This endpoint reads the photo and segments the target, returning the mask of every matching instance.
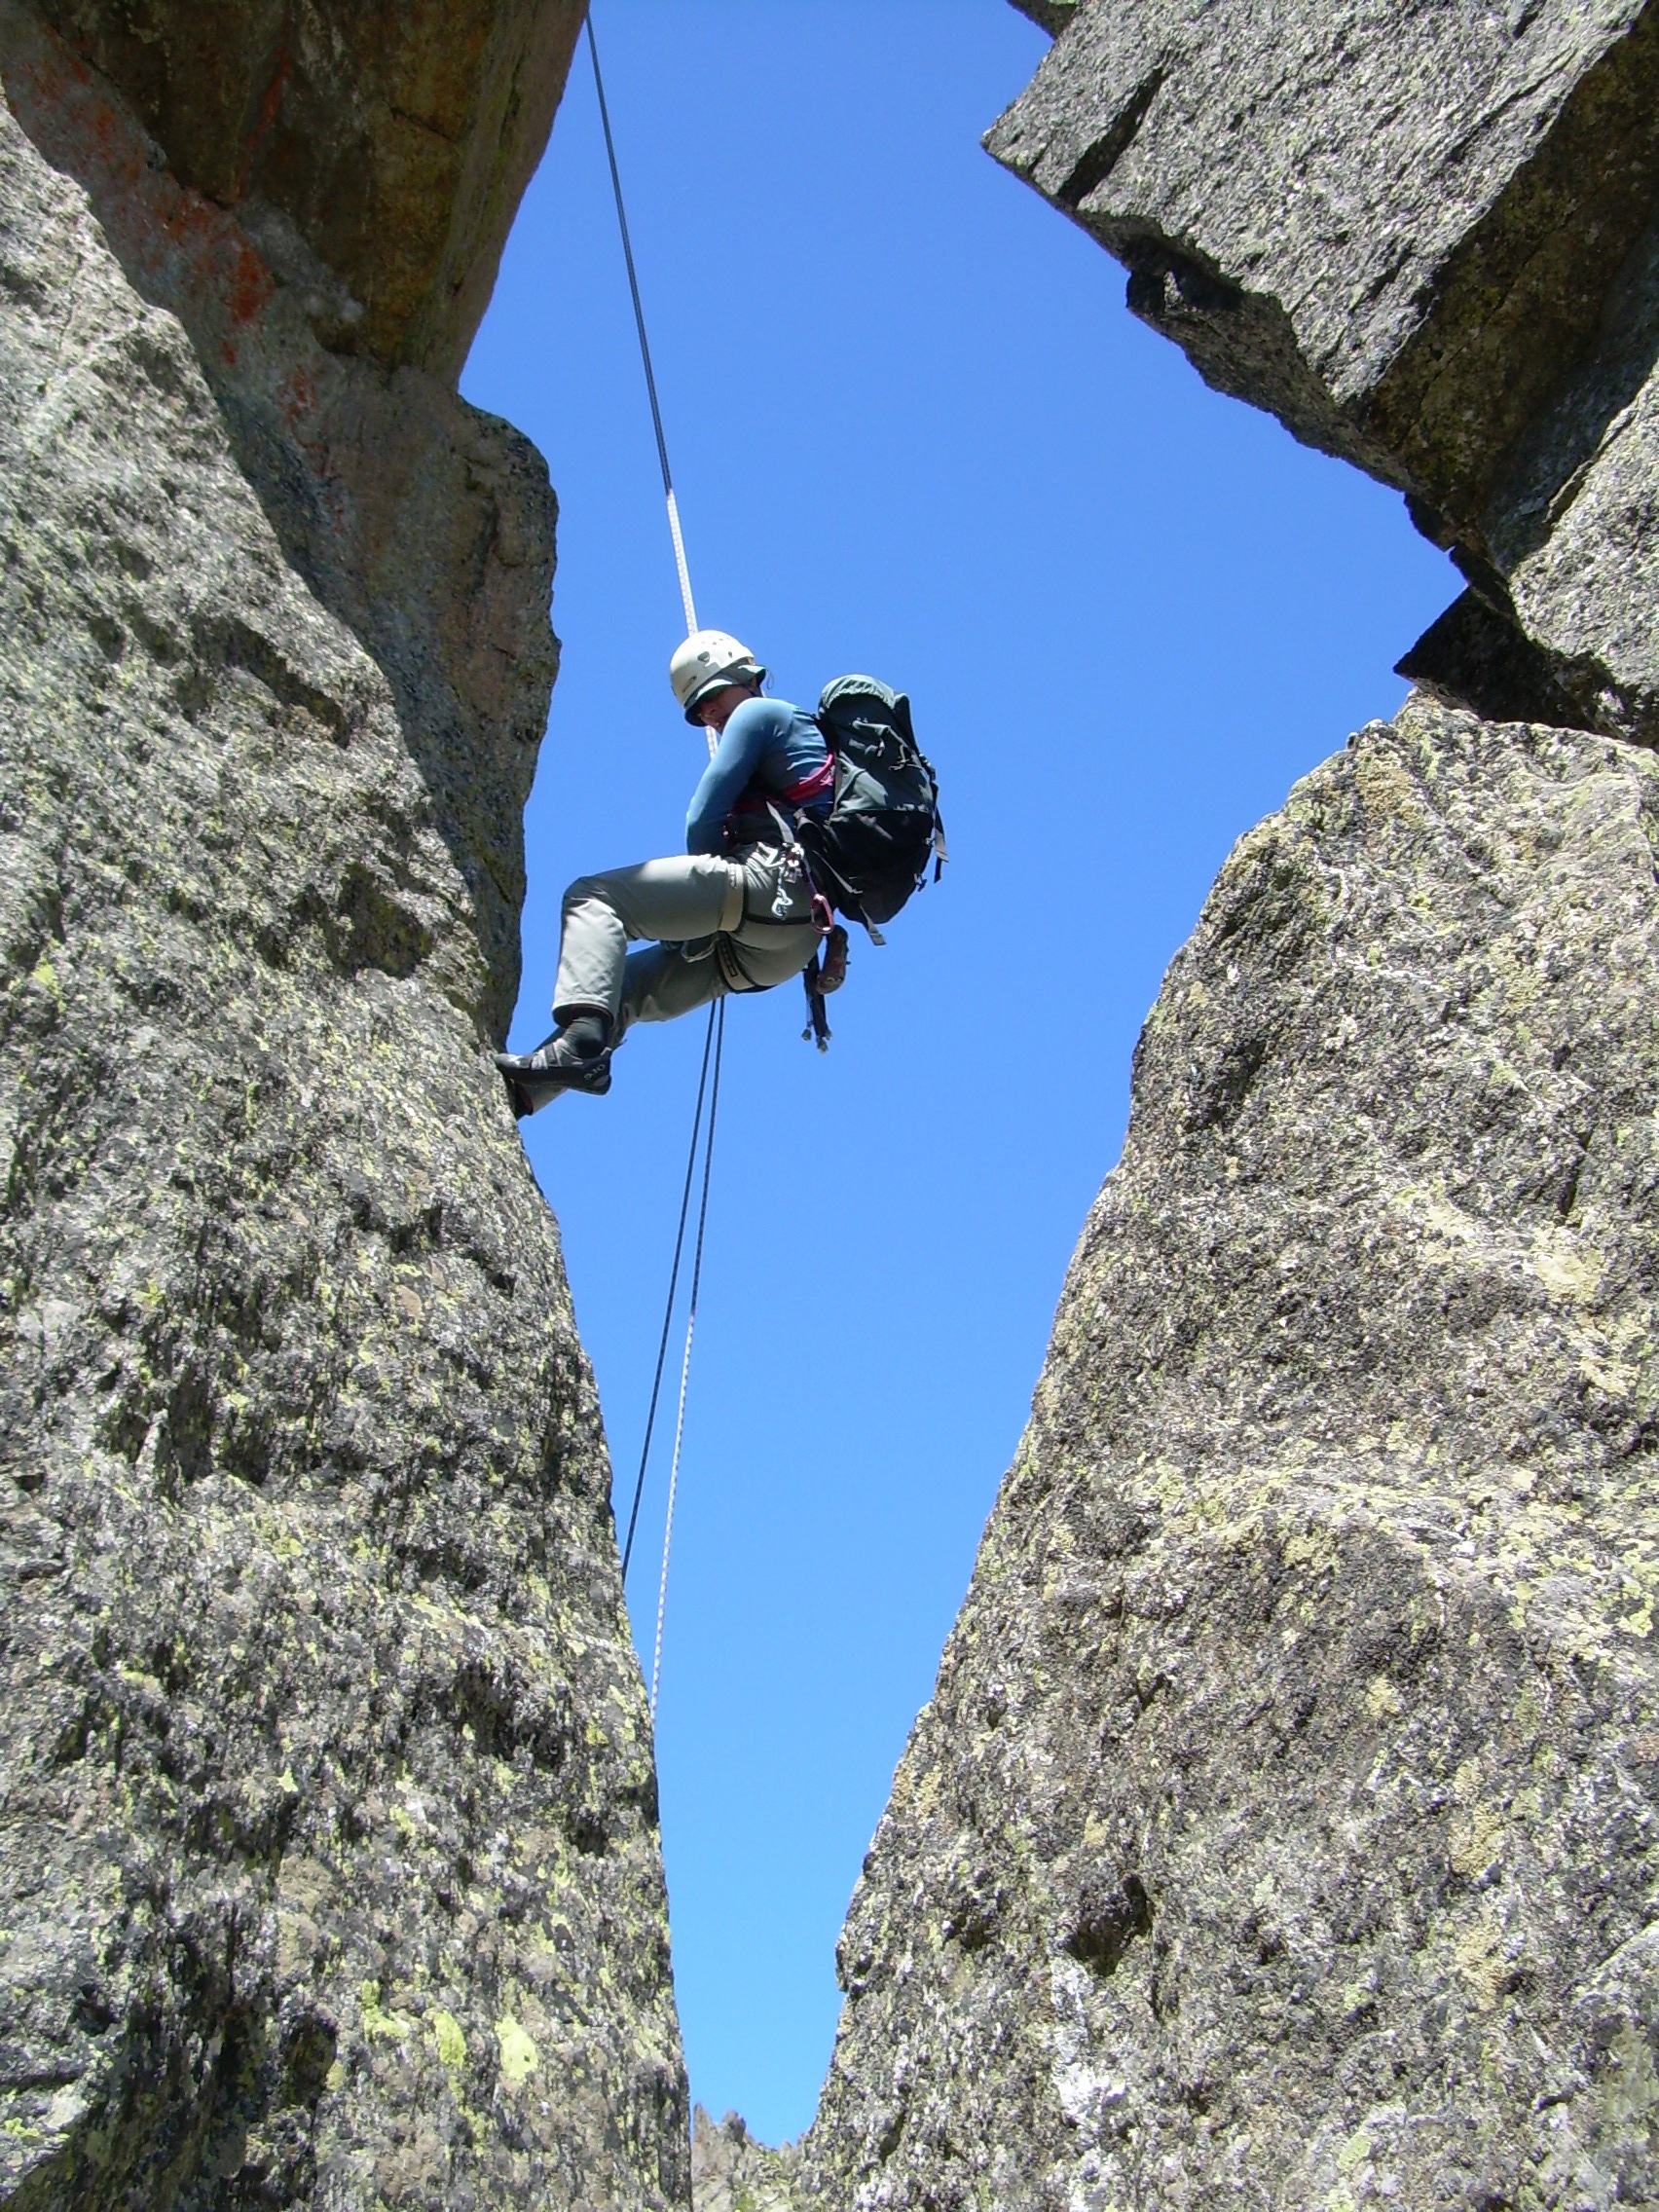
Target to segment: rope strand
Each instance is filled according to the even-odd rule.
[[[714,1064],[700,1206],[666,1516],[655,1629],[649,1711],[654,1722],[657,1708],[671,1547],[683,1434],[690,1358],[697,1314],[723,1047],[725,1001],[723,995],[711,1006],[711,1025],[715,1038]]]
[[[621,1573],[625,1584],[633,1548],[657,1412],[682,1260],[695,1168],[713,1040],[715,1008],[711,1005],[709,1025],[705,1038],[693,1124],[669,1286],[640,1462],[622,1557]]]
[[[590,8],[584,20],[632,303],[649,403],[687,636],[698,627],[670,466],[669,457],[626,214],[619,170]]]

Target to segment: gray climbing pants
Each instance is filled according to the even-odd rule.
[[[801,868],[774,844],[744,847],[733,859],[697,855],[661,859],[576,879],[564,896],[561,950],[553,1008],[556,1022],[585,1009],[608,1013],[617,1041],[634,1021],[670,1020],[727,993],[765,990],[801,973],[819,941],[811,910],[812,888]],[[656,940],[630,953],[628,945]]]

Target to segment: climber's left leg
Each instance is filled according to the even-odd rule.
[[[565,894],[560,962],[553,1007],[555,1020],[563,1022],[581,1009],[607,1014],[614,1030],[620,1024],[628,943],[648,940],[682,941],[705,939],[738,926],[743,916],[744,871],[738,864],[709,855],[682,855],[577,879]]]

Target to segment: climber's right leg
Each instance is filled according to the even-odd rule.
[[[609,1090],[611,1027],[608,1015],[584,1012],[563,1024],[529,1054],[496,1053],[495,1058],[508,1085],[516,1119],[528,1117],[569,1088],[602,1096]]]
[[[638,1021],[657,1022],[677,1018],[701,1008],[732,987],[722,971],[713,937],[689,941],[651,943],[630,953],[626,962],[622,1004],[615,1043]]]
[[[557,1030],[530,1054],[496,1054],[520,1119],[571,1088],[600,1096],[610,1088],[609,1052],[645,999],[653,1009],[648,1018],[665,1018],[703,1003],[714,994],[697,963],[681,963],[679,942],[653,945],[648,953],[628,957],[628,942],[648,939],[710,940],[718,931],[735,928],[743,916],[743,869],[712,856],[690,855],[659,860],[578,879],[567,890],[554,1009]],[[641,963],[664,970],[662,992],[641,985]],[[630,969],[636,970],[634,1003],[623,1012]],[[672,980],[665,971],[683,964],[689,972],[682,981]]]

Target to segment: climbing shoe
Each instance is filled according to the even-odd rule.
[[[610,1088],[610,1051],[606,1041],[609,1024],[601,1016],[580,1016],[554,1033],[529,1054],[497,1053],[494,1057],[507,1085],[517,1119],[529,1117],[566,1090],[576,1089],[592,1095],[605,1095]]]

